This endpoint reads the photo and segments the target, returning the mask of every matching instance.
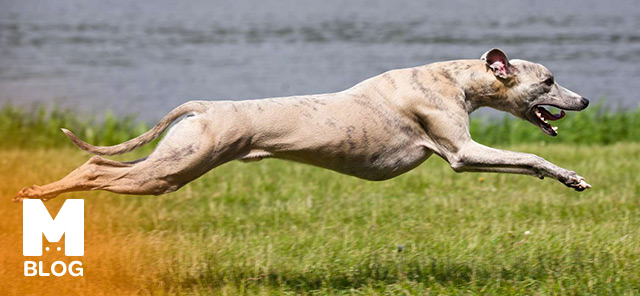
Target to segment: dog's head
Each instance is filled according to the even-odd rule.
[[[503,89],[504,99],[509,101],[510,107],[507,111],[536,125],[546,134],[552,136],[557,136],[557,127],[553,127],[549,122],[561,119],[565,116],[564,110],[577,111],[585,109],[589,103],[587,99],[559,85],[550,71],[543,65],[522,60],[509,60],[502,50],[494,48],[482,55],[481,59],[485,61],[487,69],[493,73],[498,85]],[[552,106],[561,110],[559,114],[552,114],[543,106]]]

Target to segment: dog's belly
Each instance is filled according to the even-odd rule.
[[[351,159],[347,159],[342,163],[331,169],[342,173],[368,180],[379,181],[390,179],[407,172],[418,166],[431,156],[433,152],[429,152],[423,149],[416,149],[412,151],[400,151],[396,153],[388,153],[377,155],[373,155],[369,157],[368,161],[359,158]],[[378,156],[378,160],[372,162],[372,158]]]
[[[335,150],[329,149],[319,149],[315,151],[299,151],[274,154],[274,157],[308,164],[332,170],[341,173],[372,181],[380,181],[390,179],[409,171],[419,165],[431,156],[433,152],[425,148],[416,145],[412,147],[385,147],[380,150],[375,150],[367,152],[363,151],[349,153],[347,152],[335,153]]]

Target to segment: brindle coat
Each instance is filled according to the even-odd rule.
[[[557,166],[536,155],[494,149],[474,142],[469,133],[469,114],[483,105],[507,112],[539,126],[545,133],[555,136],[556,132],[537,118],[534,112],[539,105],[551,105],[566,110],[583,110],[588,104],[587,100],[557,84],[544,66],[522,60],[510,60],[500,49],[491,49],[478,60],[461,60],[435,63],[413,68],[393,70],[364,81],[349,89],[336,93],[245,101],[190,101],[174,109],[151,130],[135,139],[111,147],[98,147],[85,143],[67,130],[63,130],[76,145],[85,150],[98,155],[112,155],[127,152],[147,143],[160,135],[171,123],[184,116],[168,133],[158,146],[148,157],[132,162],[118,162],[95,156],[61,180],[42,186],[33,186],[22,189],[13,200],[20,201],[25,198],[50,199],[64,192],[86,190],[104,190],[124,194],[162,194],[174,191],[219,165],[233,160],[252,161],[270,157],[306,163],[368,180],[387,180],[411,170],[435,153],[446,160],[456,172],[474,171],[514,173],[553,178],[572,188],[581,191],[591,186],[574,172]]]

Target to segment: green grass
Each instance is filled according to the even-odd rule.
[[[150,127],[143,122],[135,120],[135,116],[128,116],[119,118],[109,112],[104,115],[104,119],[98,122],[90,116],[82,116],[72,111],[55,108],[48,109],[43,106],[31,108],[27,110],[11,105],[5,105],[0,110],[0,133],[8,140],[0,142],[0,148],[34,148],[57,147],[66,147],[69,141],[59,129],[68,128],[83,139],[95,145],[106,145],[120,143],[146,132]]]
[[[310,166],[275,160],[246,164],[235,162],[220,167],[175,193],[164,196],[121,196],[104,192],[88,192],[68,194],[47,203],[54,213],[66,198],[84,198],[86,203],[86,253],[83,258],[85,277],[82,281],[70,278],[47,282],[55,292],[100,294],[339,295],[437,295],[441,294],[464,295],[640,295],[640,206],[639,143],[619,143],[614,145],[531,144],[502,147],[514,150],[536,153],[561,166],[573,169],[588,179],[594,188],[578,194],[553,180],[502,174],[455,174],[444,161],[434,157],[415,170],[390,181],[367,182]],[[40,149],[28,150],[0,149],[1,180],[0,194],[5,202],[1,207],[0,242],[5,248],[0,258],[0,294],[24,294],[41,288],[35,280],[22,277],[21,263],[20,206],[7,201],[23,186],[56,180],[86,160],[89,156],[74,149]],[[7,254],[16,254],[17,259],[6,258]]]
[[[554,124],[560,127],[560,136],[554,138],[545,135],[530,123],[506,115],[501,119],[494,119],[472,116],[470,126],[472,137],[478,142],[490,145],[500,144],[505,145],[527,143],[557,143],[594,144],[610,144],[618,142],[640,142],[640,108],[613,112],[600,106],[593,106],[581,112],[571,112],[563,119]],[[0,148],[23,148],[68,147],[69,142],[59,129],[63,127],[72,130],[76,135],[90,143],[97,145],[109,145],[120,143],[143,133],[151,127],[144,122],[136,121],[134,116],[118,117],[108,112],[101,121],[92,120],[90,116],[79,115],[69,110],[62,110],[58,108],[47,109],[43,107],[33,108],[29,111],[6,104],[0,111],[0,133],[10,140],[0,142]]]
[[[477,141],[488,145],[503,144],[501,145],[528,143],[564,143],[593,145],[594,144],[610,144],[618,142],[640,142],[640,108],[613,112],[599,105],[591,107],[580,112],[567,112],[566,117],[552,124],[559,127],[559,135],[555,137],[550,137],[542,133],[530,123],[522,120],[515,119],[511,116],[506,116],[501,120],[491,120],[487,118],[472,118],[470,125],[471,136]]]
[[[72,112],[56,109],[29,112],[6,105],[0,112],[0,131],[6,140],[0,143],[0,217],[0,246],[0,295],[42,294],[44,286],[49,293],[108,295],[118,294],[321,295],[457,295],[640,295],[640,164],[640,109],[613,113],[597,107],[570,114],[559,123],[560,135],[556,138],[547,137],[529,123],[512,119],[496,120],[472,119],[471,131],[475,141],[512,150],[535,153],[559,165],[578,171],[594,188],[579,194],[552,180],[541,181],[531,177],[500,174],[455,174],[444,161],[434,156],[419,168],[386,182],[368,182],[310,166],[275,160],[246,164],[235,162],[221,166],[175,193],[164,196],[124,196],[103,192],[70,193],[46,203],[54,214],[67,198],[85,198],[85,278],[25,278],[22,274],[21,206],[8,202],[21,187],[55,181],[87,160],[89,155],[75,149],[58,129],[65,126],[90,143],[105,145],[120,143],[149,129],[133,117],[119,118],[107,114],[102,122],[86,120]],[[118,159],[134,159],[150,151],[151,146]],[[66,258],[49,255],[42,258],[47,262]]]

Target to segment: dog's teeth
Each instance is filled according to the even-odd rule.
[[[552,128],[556,133],[558,129],[558,127],[552,127]]]

